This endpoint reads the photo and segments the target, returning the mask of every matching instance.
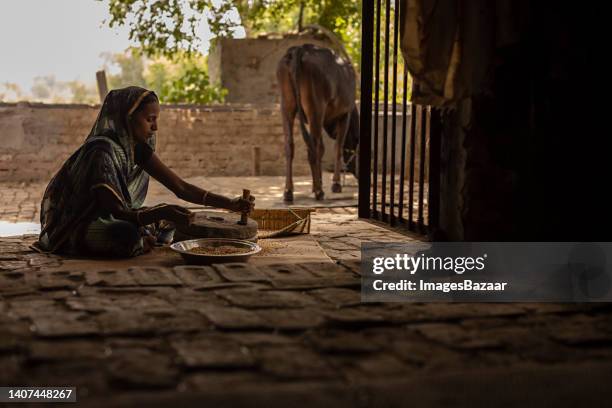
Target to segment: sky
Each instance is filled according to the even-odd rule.
[[[85,0],[0,0],[0,84],[9,82],[18,84],[24,93],[30,93],[34,77],[41,76],[54,75],[58,81],[68,81],[77,80],[89,83],[95,82],[95,72],[103,67],[105,61],[101,54],[105,52],[118,53],[135,44],[128,41],[128,27],[110,28],[102,22],[108,18],[107,1]],[[207,51],[211,35],[205,22],[199,31],[202,42],[202,51]]]

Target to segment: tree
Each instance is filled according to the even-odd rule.
[[[140,55],[134,54],[112,60],[121,67],[121,72],[143,72],[138,65],[143,55],[153,60],[141,78],[126,74],[109,78],[109,86],[114,87],[124,80],[130,80],[124,85],[145,83],[157,92],[163,102],[209,103],[223,101],[226,91],[210,82],[205,64],[197,51],[200,41],[196,33],[202,19],[206,19],[214,37],[232,37],[238,27],[243,27],[248,37],[269,31],[282,32],[293,31],[309,25],[318,25],[330,31],[339,37],[356,67],[360,65],[360,1],[332,0],[108,0],[110,19],[106,22],[110,27],[127,25],[129,29],[129,38],[139,44]]]
[[[128,25],[130,29],[129,38],[138,42],[146,55],[160,55],[172,56],[181,51],[193,52],[200,43],[196,30],[202,18],[206,19],[214,37],[231,37],[236,29],[242,25],[248,37],[265,31],[290,31],[308,24],[317,24],[333,32],[342,39],[355,64],[359,66],[360,17],[361,1],[333,0],[150,0],[109,0],[109,10],[111,17],[108,23],[111,27],[118,25]]]
[[[94,83],[87,84],[78,80],[70,81],[58,81],[53,74],[48,76],[35,77],[31,89],[31,97],[28,99],[49,103],[84,103],[93,104],[98,102],[98,95]]]
[[[190,53],[179,51],[171,58],[161,56],[145,57],[142,51],[134,48],[128,48],[124,53],[104,54],[107,62],[104,68],[108,71],[112,70],[113,65],[118,66],[120,72],[106,76],[111,89],[124,87],[132,85],[141,86],[155,91],[162,103],[181,103],[208,104],[222,101],[227,91],[220,87],[210,83],[208,73],[206,57],[196,52]]]
[[[23,94],[19,85],[15,83],[6,82],[2,84],[3,92],[0,92],[0,101],[7,101],[20,100]]]
[[[250,21],[249,25],[253,32],[281,31],[299,30],[309,25],[320,26],[330,31],[340,38],[343,44],[357,69],[360,63],[361,13],[361,1],[331,0],[274,0],[272,1],[264,1],[260,7],[253,7],[249,9],[246,18]]]
[[[145,63],[143,53],[136,48],[129,48],[123,53],[103,53],[102,55],[106,61],[105,68],[108,72],[108,65],[117,65],[120,71],[116,74],[107,74],[108,85],[110,89],[114,89],[129,86],[137,86],[146,87],[146,82],[143,75]]]
[[[70,102],[72,103],[87,104],[94,104],[99,103],[99,97],[98,92],[94,83],[87,84],[80,81],[68,81],[66,84],[72,95]]]
[[[180,53],[171,59],[160,57],[153,59],[147,67],[144,75],[148,88],[155,90],[163,103],[180,103],[209,104],[223,101],[227,91],[219,86],[211,83],[208,75],[207,58],[199,53]]]
[[[58,87],[58,83],[53,75],[42,77],[35,77],[31,89],[32,96],[37,99],[49,99],[54,94]]]

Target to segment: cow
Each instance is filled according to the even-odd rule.
[[[322,183],[322,160],[324,149],[322,137],[323,129],[335,140],[334,171],[332,182],[332,192],[341,192],[340,173],[343,165],[354,174],[356,169],[355,153],[357,149],[359,137],[359,113],[355,104],[356,87],[356,75],[350,61],[337,55],[329,49],[308,44],[289,48],[278,64],[276,73],[281,95],[281,112],[285,137],[286,175],[284,197],[285,202],[293,202],[292,162],[294,157],[293,124],[297,114],[303,138],[306,144],[313,182],[313,192],[317,201],[325,198]]]

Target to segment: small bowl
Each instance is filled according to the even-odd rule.
[[[170,246],[171,249],[180,254],[187,263],[194,264],[207,265],[220,263],[239,262],[247,262],[251,256],[260,252],[262,248],[254,243],[249,241],[233,239],[211,238],[202,238],[198,239],[187,240],[174,243]],[[218,247],[220,246],[231,246],[239,248],[249,249],[249,252],[234,254],[215,255],[211,254],[199,254],[190,252],[191,248]]]

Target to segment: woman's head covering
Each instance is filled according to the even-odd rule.
[[[130,131],[129,120],[141,105],[157,98],[153,92],[136,86],[113,90],[107,95],[94,125],[84,143],[64,164],[48,185],[41,204],[41,234],[39,240],[40,246],[43,250],[56,251],[78,252],[78,245],[87,226],[99,216],[104,216],[93,197],[93,191],[97,188],[105,188],[111,191],[127,209],[136,209],[142,207],[148,188],[148,175],[134,160],[135,141]],[[155,147],[155,137],[151,137],[147,143],[153,151]]]
[[[151,95],[158,99],[154,92],[137,86],[131,86],[124,88],[111,90],[107,95],[100,110],[99,114],[88,136],[86,141],[90,141],[94,138],[105,137],[109,138],[122,147],[129,161],[129,170],[134,166],[134,148],[135,142],[133,136],[130,134],[129,121],[141,104],[143,100],[149,99]],[[155,135],[146,142],[152,148],[150,149],[155,150]]]

